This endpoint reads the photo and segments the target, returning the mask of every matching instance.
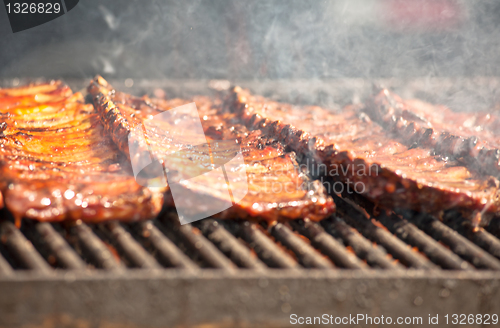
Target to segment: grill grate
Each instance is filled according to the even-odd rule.
[[[55,270],[106,270],[118,272],[133,268],[150,269],[175,268],[193,272],[208,268],[222,269],[228,272],[247,269],[261,271],[271,269],[312,268],[328,270],[352,269],[357,270],[381,269],[388,270],[402,270],[406,268],[430,270],[500,270],[500,240],[491,233],[483,229],[475,231],[462,216],[445,216],[442,222],[430,216],[403,211],[376,213],[370,206],[359,199],[353,201],[335,196],[338,211],[336,215],[319,223],[301,220],[270,225],[234,220],[205,219],[191,224],[179,226],[175,212],[166,212],[154,220],[132,223],[108,222],[90,225],[79,222],[69,224],[38,222],[24,220],[21,229],[17,229],[9,219],[4,219],[0,224],[0,275],[8,275],[17,270],[29,270],[42,274],[48,274]]]

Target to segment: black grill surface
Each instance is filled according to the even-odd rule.
[[[67,223],[52,223],[23,220],[21,228],[17,229],[12,220],[3,219],[0,223],[0,275],[12,275],[18,270],[27,270],[43,274],[64,270],[107,271],[122,271],[133,268],[196,271],[211,268],[229,271],[248,270],[264,271],[269,269],[312,268],[328,270],[366,270],[379,269],[390,270],[419,269],[432,271],[441,270],[500,270],[500,242],[492,228],[474,228],[465,217],[457,216],[446,221],[441,221],[431,216],[417,213],[389,214],[385,212],[376,217],[369,215],[367,211],[349,199],[336,198],[338,214],[321,222],[302,220],[271,224],[231,220],[206,219],[191,224],[179,225],[175,212],[164,212],[158,219],[132,223],[108,222],[97,224],[86,224],[80,221]],[[9,214],[4,212],[4,218]]]

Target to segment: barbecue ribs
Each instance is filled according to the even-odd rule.
[[[458,208],[477,219],[481,215],[487,217],[500,212],[500,197],[497,180],[493,177],[477,173],[453,159],[435,155],[432,147],[412,147],[400,142],[362,111],[352,106],[346,107],[339,115],[318,107],[299,107],[276,102],[254,95],[236,86],[224,104],[225,111],[234,113],[251,129],[260,131],[283,142],[307,162],[309,166],[316,167],[317,175],[335,179],[351,186],[351,190],[360,193],[380,206],[388,208],[408,208],[413,210],[436,213],[453,208]],[[353,190],[357,182],[358,190]],[[330,192],[338,192],[341,190],[330,190]]]
[[[223,217],[271,220],[309,218],[313,220],[320,220],[330,215],[334,209],[334,204],[320,183],[311,181],[300,171],[293,153],[287,152],[281,142],[258,131],[251,132],[241,124],[234,114],[220,114],[220,104],[205,97],[194,98],[199,115],[181,111],[177,107],[193,102],[179,99],[166,100],[134,97],[114,90],[103,78],[98,77],[90,84],[89,89],[102,122],[118,147],[128,158],[134,166],[147,167],[143,160],[150,161],[151,156],[157,159],[163,168],[168,170],[168,181],[172,188],[173,181],[179,182],[181,187],[195,195],[195,200],[173,198],[179,211],[180,202],[185,201],[184,206],[190,205],[193,211],[211,211],[210,206],[222,202],[230,202],[235,205],[217,215]],[[244,161],[243,165],[226,168],[227,172],[235,173],[242,169],[246,170],[247,182],[239,180],[230,182],[234,194],[228,196],[225,192],[228,188],[225,180],[203,175],[202,181],[188,178],[199,176],[209,171],[210,164],[224,163],[233,156],[239,148]],[[236,191],[247,189],[248,193],[237,202],[232,199]],[[205,139],[193,132],[200,118]],[[157,119],[163,114],[170,115],[171,120]],[[172,197],[166,197],[166,201],[173,205]]]
[[[435,106],[419,100],[407,100],[403,101],[400,97],[386,89],[383,89],[367,101],[366,110],[368,114],[390,132],[396,138],[403,143],[415,147],[431,148],[436,153],[460,161],[470,169],[482,173],[496,177],[500,177],[500,118],[494,114],[486,113],[460,113],[454,112],[444,106]]]
[[[130,167],[110,138],[104,132],[103,127],[92,105],[85,105],[82,93],[74,93],[59,81],[8,89],[0,89],[0,167],[1,173],[0,188],[5,206],[12,212],[17,221],[24,217],[45,221],[76,220],[80,219],[93,222],[111,219],[132,220],[152,218],[160,211],[163,200],[163,193],[154,193],[136,183],[130,172]]]

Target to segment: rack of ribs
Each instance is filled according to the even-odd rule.
[[[93,98],[96,109],[106,130],[121,151],[135,167],[145,168],[136,175],[139,179],[145,170],[158,174],[158,170],[151,168],[155,158],[160,165],[161,175],[145,174],[147,183],[160,182],[170,187],[165,200],[168,205],[176,205],[178,211],[181,206],[188,207],[194,212],[214,213],[219,203],[229,203],[233,205],[216,216],[220,217],[272,221],[303,218],[318,220],[328,217],[335,209],[333,201],[319,182],[310,180],[300,169],[293,153],[286,150],[281,142],[258,131],[249,131],[233,113],[221,113],[221,102],[205,97],[196,97],[192,100],[174,99],[167,100],[133,96],[117,91],[101,77],[96,77],[88,89]],[[228,175],[245,169],[247,180],[235,179],[228,182],[218,176],[206,174],[212,168],[228,162],[240,150],[244,164],[225,168]],[[178,187],[195,196],[191,199],[187,197],[172,197],[174,182]],[[177,109],[194,102],[197,107],[197,113],[182,111]],[[204,138],[193,132],[201,120]],[[236,193],[242,190],[246,191],[235,202]],[[169,114],[170,120],[159,119]],[[232,194],[225,193],[229,185]],[[163,172],[167,172],[166,178],[162,179]]]
[[[21,218],[30,218],[42,221],[81,220],[94,222],[111,219],[126,220],[151,219],[160,211],[163,201],[163,194],[154,192],[137,184],[130,173],[130,167],[110,138],[106,134],[92,105],[84,103],[84,98],[81,93],[74,93],[60,81],[53,81],[49,83],[33,84],[17,88],[0,89],[0,168],[1,172],[0,187],[4,206],[12,213],[19,225]]]
[[[315,175],[323,180],[328,187],[329,178],[351,186],[352,191],[363,195],[382,208],[396,209],[401,208],[437,214],[452,208],[459,209],[477,223],[500,213],[500,194],[497,181],[494,177],[476,172],[456,159],[436,155],[434,148],[424,145],[417,147],[402,141],[376,122],[360,108],[350,105],[337,114],[319,107],[311,106],[306,107],[280,103],[255,95],[239,87],[234,87],[223,105],[224,111],[236,114],[249,129],[259,131],[282,142],[298,154],[301,161],[311,167]],[[329,192],[337,192],[340,190],[329,190]]]
[[[435,153],[459,161],[472,170],[499,178],[500,174],[500,117],[495,114],[483,112],[465,113],[454,112],[445,106],[434,105],[415,99],[403,100],[397,95],[383,88],[367,101],[366,110],[370,117],[379,123],[401,142],[412,147],[421,147],[433,149]]]

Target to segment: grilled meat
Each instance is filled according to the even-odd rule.
[[[336,114],[318,107],[298,107],[269,100],[252,94],[236,86],[224,105],[226,111],[236,113],[250,129],[257,129],[268,135],[281,141],[305,158],[320,177],[332,177],[351,186],[351,191],[362,194],[379,205],[388,208],[409,208],[415,210],[436,213],[453,208],[459,208],[468,214],[479,213],[500,213],[500,203],[498,187],[493,177],[478,175],[456,161],[435,156],[431,148],[409,147],[392,138],[381,126],[371,120],[368,115],[351,106]],[[333,185],[329,192],[341,192]]]
[[[390,132],[401,142],[414,147],[421,147],[434,149],[435,153],[461,161],[471,169],[489,175],[500,177],[500,118],[493,114],[487,113],[456,113],[444,106],[435,106],[419,100],[407,100],[403,101],[400,97],[386,89],[383,89],[367,101],[366,111],[370,116]]]
[[[92,105],[86,105],[81,93],[74,93],[59,81],[10,89],[0,89],[0,117],[1,123],[0,146],[0,188],[5,206],[13,213],[17,220],[23,217],[46,221],[75,220],[80,219],[93,222],[111,219],[130,220],[147,219],[155,216],[161,209],[163,194],[155,193],[137,184],[131,175],[129,166],[110,138],[104,132],[103,127]]]
[[[148,169],[147,165],[154,157],[167,172],[167,180],[174,195],[174,185],[194,197],[181,197],[165,198],[173,204],[174,199],[177,210],[189,208],[192,212],[217,213],[218,206],[223,202],[234,205],[218,215],[220,217],[234,217],[273,221],[285,219],[307,218],[319,220],[328,216],[334,209],[333,202],[319,182],[312,182],[300,171],[293,153],[286,152],[282,144],[273,138],[269,138],[258,131],[250,133],[246,127],[240,124],[234,114],[220,114],[220,104],[205,97],[194,98],[198,111],[183,111],[180,106],[189,105],[192,101],[176,99],[167,100],[153,99],[146,97],[138,98],[115,91],[102,77],[97,77],[89,87],[89,91],[92,96],[102,121],[120,149],[130,160],[133,166]],[[207,174],[224,165],[226,180],[220,176]],[[228,164],[239,152],[243,158],[240,164]],[[231,175],[246,174],[246,179],[231,179]],[[198,129],[197,122],[201,122],[201,133],[195,133]],[[228,187],[233,192],[227,193]]]

